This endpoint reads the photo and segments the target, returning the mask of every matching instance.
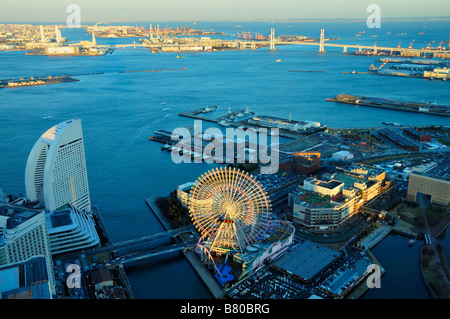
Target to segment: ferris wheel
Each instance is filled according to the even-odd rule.
[[[247,246],[262,238],[267,231],[270,219],[271,204],[267,194],[261,184],[246,172],[229,168],[218,168],[202,174],[195,183],[190,195],[189,208],[191,218],[202,237],[210,241],[210,251],[227,251],[231,249],[242,253]]]

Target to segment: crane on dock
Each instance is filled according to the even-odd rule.
[[[381,66],[377,68],[372,64],[371,65],[369,68],[369,70],[379,70],[385,66],[390,60],[391,59],[387,59]]]

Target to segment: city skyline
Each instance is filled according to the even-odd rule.
[[[2,11],[0,15],[0,22],[65,22],[70,13],[67,12],[67,7],[72,4],[78,5],[81,10],[81,23],[103,21],[107,23],[133,21],[209,21],[286,19],[290,20],[333,19],[366,19],[371,12],[367,13],[367,7],[374,1],[366,1],[350,0],[343,3],[329,0],[325,0],[318,3],[310,3],[303,1],[282,0],[277,2],[261,1],[241,1],[233,0],[225,2],[212,4],[204,0],[199,0],[188,2],[177,0],[162,3],[153,1],[132,0],[125,3],[116,0],[112,1],[99,0],[94,3],[82,0],[76,2],[48,0],[39,2],[39,6],[31,0],[22,0],[2,5]],[[437,0],[431,5],[418,0],[408,1],[401,0],[394,3],[386,0],[380,0],[374,3],[380,7],[382,18],[427,18],[446,17],[441,8],[447,3],[443,0]]]
[[[0,14],[0,73],[2,133],[0,188],[0,299],[154,299],[167,318],[183,315],[277,314],[305,299],[450,299],[450,275],[447,267],[450,249],[450,97],[446,88],[450,79],[450,16],[437,18],[449,6],[441,0],[426,3],[416,0],[395,2],[350,0],[345,2],[327,0],[312,4],[301,0],[208,2],[204,0],[157,2],[144,0],[79,2],[44,0],[37,5],[29,0],[5,1]],[[161,308],[163,299],[170,299],[170,306]],[[287,304],[272,299],[293,300]]]

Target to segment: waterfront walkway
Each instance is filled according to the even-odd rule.
[[[366,250],[373,248],[375,246],[390,233],[391,229],[390,227],[381,226],[376,229],[360,242],[360,245]]]
[[[221,299],[224,295],[224,289],[217,281],[214,277],[202,263],[196,254],[193,250],[184,250],[183,253],[188,261],[196,272],[215,299]]]

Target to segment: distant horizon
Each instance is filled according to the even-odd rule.
[[[314,1],[296,0],[229,0],[225,1],[209,0],[167,0],[163,2],[148,0],[98,0],[94,1],[88,0],[41,0],[37,2],[33,0],[17,0],[3,3],[0,15],[0,22],[5,23],[44,22],[49,23],[65,23],[72,11],[67,12],[67,8],[72,5],[80,7],[81,24],[92,23],[103,21],[110,23],[137,21],[145,21],[184,22],[188,21],[205,22],[234,21],[276,21],[282,19],[286,21],[295,21],[366,20],[372,12],[367,12],[368,7],[374,4],[373,0],[347,0],[343,1],[327,0]],[[422,0],[400,0],[393,2],[389,0],[378,0],[374,3],[380,10],[380,16],[382,20],[395,19],[442,19],[450,17],[442,15],[448,7],[448,0],[434,0],[425,4]]]
[[[366,21],[366,18],[323,18],[293,19],[275,18],[271,19],[267,18],[255,19],[233,19],[212,19],[211,20],[205,19],[192,20],[180,19],[163,19],[141,20],[117,20],[100,23],[98,24],[100,25],[116,23],[139,23],[156,21],[157,22],[185,22],[189,23],[206,22],[269,22],[274,23],[297,22],[349,22],[353,21],[355,22]],[[412,17],[386,17],[382,20],[386,22],[407,21],[450,21],[450,16],[419,16],[415,17],[411,16]],[[0,24],[26,24],[30,23],[53,24],[65,24],[67,21],[42,21],[38,20],[16,21],[4,21],[0,20]],[[98,21],[93,20],[91,21],[82,21],[81,25],[86,25],[98,23]]]

